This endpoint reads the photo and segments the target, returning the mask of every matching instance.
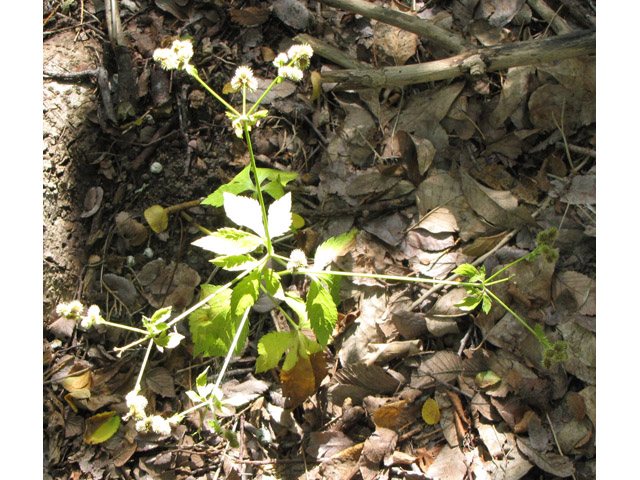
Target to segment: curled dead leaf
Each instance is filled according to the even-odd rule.
[[[159,205],[155,205],[150,207],[144,211],[144,216],[151,229],[156,233],[160,233],[166,230],[168,226],[168,217],[167,213],[165,209]]]
[[[145,226],[131,217],[128,212],[120,212],[115,216],[116,226],[121,236],[132,246],[138,246],[142,244],[146,241],[148,233]]]

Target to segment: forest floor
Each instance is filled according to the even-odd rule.
[[[398,1],[124,0],[118,3],[125,48],[112,48],[104,1],[64,2],[44,1],[44,109],[43,192],[44,224],[43,387],[44,477],[59,479],[362,478],[450,479],[595,478],[595,277],[596,207],[595,41],[574,47],[562,41],[595,32],[595,2],[584,0],[457,0],[446,3]],[[515,266],[511,283],[499,285],[495,292],[532,326],[540,324],[550,339],[567,342],[569,359],[548,369],[542,366],[541,347],[535,337],[504,309],[469,313],[456,307],[464,290],[356,278],[342,282],[339,320],[326,355],[328,372],[315,394],[291,410],[282,393],[278,369],[256,375],[257,338],[280,323],[275,311],[251,314],[251,333],[240,356],[234,357],[221,387],[232,405],[220,422],[237,433],[238,447],[233,446],[195,412],[168,435],[137,433],[131,421],[123,422],[115,435],[99,445],[84,441],[95,415],[113,411],[122,417],[128,411],[124,398],[136,381],[145,348],[131,349],[118,358],[113,349],[136,340],[135,335],[103,326],[86,332],[56,313],[57,304],[74,300],[99,306],[107,320],[141,326],[141,317],[170,304],[176,313],[195,303],[202,283],[223,284],[228,278],[210,264],[211,254],[191,244],[203,235],[194,223],[213,230],[225,225],[223,209],[197,205],[170,216],[167,230],[154,234],[142,213],[153,205],[169,206],[201,200],[250,163],[246,145],[235,136],[222,107],[186,74],[162,71],[152,58],[154,50],[177,36],[189,35],[195,45],[194,65],[210,87],[221,93],[239,65],[249,65],[263,85],[274,76],[273,57],[303,39],[315,45],[310,72],[299,85],[285,81],[264,101],[271,116],[251,135],[259,166],[299,173],[291,185],[295,211],[306,223],[280,246],[305,250],[309,256],[323,240],[358,228],[357,243],[337,264],[347,271],[448,279],[457,265],[479,261],[489,273],[535,249],[538,232],[556,226],[559,257],[552,265],[541,258]],[[214,376],[223,359],[194,356],[187,323],[178,327],[187,340],[171,351],[153,351],[142,385],[148,412],[169,416],[192,405],[187,393],[205,368]],[[383,6],[438,28],[417,34],[354,10],[360,4]],[[445,75],[397,80],[397,70],[379,68],[432,62],[441,59]],[[500,65],[500,47],[552,40],[539,52]],[[441,418],[427,425],[420,410],[428,398],[435,398]],[[485,63],[463,66],[456,56],[483,51]]]

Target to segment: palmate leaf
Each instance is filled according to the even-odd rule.
[[[246,227],[252,230],[260,237],[265,237],[265,233],[264,228],[261,207],[257,200],[248,197],[238,196],[228,192],[223,192],[224,202],[224,206],[225,212],[228,218],[238,225]]]
[[[268,226],[270,237],[275,238],[283,235],[289,231],[292,223],[291,202],[291,194],[290,192],[285,195],[271,204],[268,210]]]
[[[231,290],[225,289],[220,292],[204,306],[189,315],[189,325],[194,345],[194,357],[201,353],[205,356],[225,356],[228,350],[236,331],[236,324],[230,321],[230,308]],[[206,284],[201,286],[201,299],[205,298],[220,288],[219,286]]]
[[[463,301],[455,305],[457,307],[465,311],[470,311],[474,309],[479,305],[482,300],[482,294],[477,296],[468,296],[463,299]]]
[[[263,336],[258,343],[258,357],[256,361],[256,373],[264,372],[273,368],[277,365],[284,354],[293,344],[296,340],[297,333],[294,331],[284,331],[282,332],[272,332]]]
[[[476,275],[479,275],[480,272],[472,265],[467,263],[465,264],[460,265],[453,270],[453,273],[469,278],[470,278]]]
[[[355,245],[357,230],[353,229],[351,232],[343,234],[337,237],[332,237],[327,240],[317,248],[314,258],[314,268],[321,270],[331,263],[334,259],[347,253]]]
[[[210,262],[228,271],[245,271],[253,268],[261,262],[249,255],[228,255],[226,256],[220,256],[209,261]]]
[[[224,201],[223,194],[225,192],[233,193],[237,195],[248,191],[255,192],[255,186],[250,175],[250,168],[248,165],[228,183],[220,187],[205,199],[201,203],[218,207],[222,206]],[[283,187],[299,176],[295,172],[284,172],[272,169],[264,168],[257,168],[258,176],[263,192],[267,193],[277,200],[284,195]]]
[[[235,318],[242,317],[246,309],[254,305],[259,295],[260,278],[261,276],[259,271],[254,271],[245,277],[235,286],[231,295],[230,304],[231,315]]]
[[[265,245],[262,238],[247,232],[242,231],[234,228],[223,228],[191,243],[199,247],[217,254],[228,256],[236,256],[245,254],[253,251],[260,246]]]
[[[307,313],[310,321],[311,327],[315,334],[319,344],[324,347],[328,343],[337,319],[337,309],[336,304],[332,295],[318,279],[312,278],[306,300]]]

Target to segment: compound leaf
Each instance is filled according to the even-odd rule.
[[[244,313],[246,309],[254,305],[259,295],[260,275],[260,271],[253,271],[239,282],[233,290],[230,301],[231,314],[235,317],[241,317]]]
[[[284,331],[282,332],[272,332],[265,335],[258,341],[258,357],[256,361],[256,373],[264,372],[273,368],[277,365],[284,354],[293,344],[296,338],[296,331]]]
[[[250,233],[233,228],[222,228],[214,232],[191,243],[203,249],[222,255],[231,256],[237,256],[251,252],[260,246],[264,245],[263,239]],[[245,197],[235,197],[239,199]]]
[[[323,269],[328,265],[336,258],[345,254],[355,245],[355,237],[357,233],[356,228],[350,232],[343,234],[337,237],[330,238],[318,247],[314,259],[314,269]]]
[[[275,238],[283,235],[289,231],[292,223],[291,202],[291,193],[289,192],[271,204],[268,210],[268,227],[271,238]]]
[[[238,196],[228,192],[223,192],[225,214],[228,218],[238,225],[246,227],[252,230],[261,237],[265,237],[261,206],[257,200],[248,197]]]

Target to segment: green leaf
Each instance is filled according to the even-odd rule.
[[[285,361],[283,362],[282,369],[285,371],[289,371],[295,366],[298,361],[298,355],[300,348],[300,341],[299,336],[297,333],[292,341],[291,347],[285,358]]]
[[[248,191],[253,191],[255,188],[250,176],[250,167],[247,166],[227,184],[223,185],[217,189],[203,201],[200,203],[217,207],[222,206],[224,202],[223,193],[226,192],[235,194],[239,194]]]
[[[194,357],[201,353],[206,356],[225,356],[236,332],[236,323],[230,321],[230,302],[232,293],[230,289],[224,289],[209,301],[207,305],[195,311],[189,315],[189,325],[194,345]],[[220,286],[204,284],[201,288],[201,300],[219,290]]]
[[[277,365],[284,354],[293,344],[296,338],[296,331],[282,332],[272,332],[265,335],[258,341],[258,357],[256,361],[256,373],[264,372],[273,368]]]
[[[284,297],[284,294],[281,283],[281,278],[272,268],[265,267],[262,272],[262,279],[264,283],[265,288],[270,294],[276,298],[281,299]]]
[[[102,443],[112,437],[117,431],[120,425],[120,418],[115,411],[110,411],[108,412],[100,413],[88,418],[85,422],[85,431],[83,437],[84,443],[92,445]]]
[[[209,367],[208,365],[203,372],[196,378],[196,386],[199,387],[204,387],[207,383],[207,378]]]
[[[275,238],[283,235],[289,231],[292,223],[291,202],[291,194],[290,192],[285,195],[271,204],[268,210],[268,226],[270,237]]]
[[[484,295],[482,299],[482,309],[485,314],[489,313],[491,309],[492,303],[491,297],[488,295]]]
[[[263,223],[262,212],[259,202],[256,200],[248,197],[238,196],[228,192],[223,192],[224,202],[224,207],[227,217],[232,221],[238,225],[246,227],[252,230],[261,237],[265,237],[264,227]]]
[[[473,265],[466,263],[468,264],[463,264],[457,267],[453,271],[453,273],[469,278],[479,275],[481,273]]]
[[[167,307],[155,311],[151,318],[152,323],[157,324],[160,322],[163,322],[169,319],[171,315],[172,307]]]
[[[202,203],[218,207],[222,206],[224,202],[223,193],[225,192],[232,193],[237,195],[248,191],[255,192],[255,185],[251,179],[250,168],[248,165],[240,172],[228,183],[220,187],[205,199]],[[272,169],[264,168],[257,168],[258,176],[263,192],[267,193],[277,200],[284,195],[283,187],[299,176],[294,172],[284,172]],[[262,184],[268,179],[268,183]]]
[[[357,230],[353,229],[351,232],[343,234],[337,237],[332,237],[327,240],[317,248],[314,259],[314,269],[323,269],[336,258],[345,254],[355,245]]]
[[[264,241],[261,237],[233,228],[226,227],[218,230],[191,243],[196,246],[221,255],[236,256],[248,253],[263,245]],[[239,199],[244,197],[235,197]]]
[[[256,301],[259,294],[260,276],[261,276],[259,271],[254,271],[245,277],[235,286],[231,295],[231,300],[230,304],[231,310],[231,314],[235,317],[241,317],[247,308],[251,307]]]
[[[297,293],[292,291],[285,292],[285,297],[284,299],[288,306],[296,313],[299,318],[299,324],[300,328],[311,328],[306,309],[306,304],[302,299]]]
[[[320,345],[326,346],[333,331],[337,318],[337,308],[331,293],[324,287],[320,281],[312,278],[306,300],[307,311],[312,328]]]
[[[253,268],[261,262],[249,255],[229,255],[227,256],[220,256],[210,260],[211,263],[228,271],[245,271]]]
[[[482,300],[482,296],[468,296],[463,299],[463,301],[455,305],[457,307],[461,309],[461,310],[470,311],[474,309],[479,305]]]

